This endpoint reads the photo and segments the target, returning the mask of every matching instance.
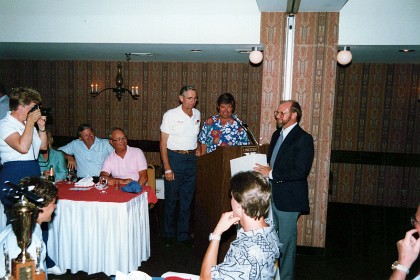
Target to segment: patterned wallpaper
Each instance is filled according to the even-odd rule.
[[[315,144],[315,158],[309,179],[311,214],[299,218],[298,244],[313,247],[325,247],[325,238],[328,200],[342,202],[387,205],[411,205],[420,198],[420,168],[394,166],[361,165],[345,163],[330,163],[331,150],[344,150],[401,153],[420,153],[419,134],[419,103],[415,101],[420,96],[419,65],[395,65],[355,64],[339,69],[335,60],[338,38],[338,13],[298,13],[296,19],[294,73],[292,98],[297,99],[303,107],[302,127],[314,136]],[[43,96],[45,105],[53,108],[54,120],[50,128],[55,135],[73,136],[79,122],[92,122],[99,137],[105,137],[108,130],[114,126],[121,126],[127,129],[131,139],[158,140],[161,117],[165,111],[178,105],[177,100],[179,88],[187,82],[197,87],[199,98],[198,108],[204,118],[216,112],[215,101],[221,92],[232,92],[237,99],[237,114],[245,120],[261,143],[268,143],[275,128],[275,122],[272,114],[281,99],[283,86],[283,71],[286,13],[262,13],[261,26],[261,42],[264,46],[264,62],[258,67],[237,63],[153,63],[137,62],[123,63],[124,86],[140,85],[140,100],[135,101],[125,95],[119,103],[112,92],[103,93],[93,100],[87,92],[92,81],[101,87],[115,86],[116,66],[117,62],[99,61],[20,61],[0,60],[0,79],[9,86],[31,86],[39,90]],[[148,154],[147,160],[156,164],[160,163],[159,155]],[[330,166],[332,174],[332,195],[328,196],[330,181]]]
[[[300,125],[314,137],[315,151],[315,157],[309,179],[309,197],[311,213],[300,217],[298,228],[298,245],[317,247],[324,247],[326,227],[330,160],[335,88],[336,66],[336,53],[338,38],[338,13],[298,13],[295,17],[295,39],[292,90],[292,98],[298,101],[302,107],[303,115]],[[260,137],[265,143],[269,142],[275,129],[275,124],[273,113],[282,98],[284,81],[283,77],[286,25],[287,13],[262,13],[261,26],[261,41],[264,45],[263,77],[261,107]]]
[[[53,108],[53,123],[48,127],[54,135],[65,136],[76,136],[77,126],[81,123],[92,123],[98,137],[106,137],[110,129],[115,126],[123,127],[127,131],[129,139],[159,140],[161,118],[166,111],[179,105],[178,98],[180,88],[187,83],[193,85],[197,88],[199,99],[197,107],[200,111],[203,119],[216,113],[216,101],[219,95],[224,92],[230,92],[236,97],[236,114],[247,123],[255,135],[259,135],[260,109],[260,93],[262,81],[262,67],[254,67],[247,63],[175,63],[123,62],[123,69],[124,87],[139,86],[140,97],[137,101],[127,95],[123,95],[122,101],[118,101],[112,91],[105,92],[93,99],[89,94],[90,84],[98,84],[98,88],[115,87],[115,79],[117,72],[117,62],[101,61],[28,61],[0,60],[0,79],[9,87],[24,86],[33,87],[42,94],[44,106]],[[149,163],[160,164],[160,155],[155,153],[145,154]]]
[[[387,163],[373,164],[368,162],[360,164],[354,164],[343,161],[330,165],[333,178],[331,201],[339,202],[415,208],[420,200],[420,166],[418,160],[420,153],[420,102],[416,101],[420,98],[420,64],[353,64],[348,67],[337,69],[337,91],[335,103],[333,140],[332,149],[348,151],[375,152],[375,156],[388,157],[397,154],[399,158],[408,155],[417,155],[413,160],[418,162],[412,164],[408,161],[401,164],[394,160]]]

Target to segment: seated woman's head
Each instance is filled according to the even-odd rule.
[[[36,177],[25,177],[19,182],[18,187],[25,187],[34,186],[32,193],[39,197],[43,199],[43,200],[38,207],[38,213],[37,222],[40,223],[45,222],[49,222],[56,207],[57,198],[58,192],[58,188],[52,183],[42,178]]]
[[[266,217],[269,211],[271,192],[267,179],[263,177],[260,173],[253,171],[247,171],[238,173],[233,176],[230,181],[232,198],[241,206],[245,214],[250,217],[256,220],[261,218]]]
[[[52,148],[53,140],[53,138],[51,132],[47,130],[46,132],[47,136],[47,144],[49,148]]]

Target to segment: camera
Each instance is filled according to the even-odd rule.
[[[51,108],[44,108],[38,105],[36,105],[28,112],[30,113],[38,109],[40,109],[41,113],[41,116],[49,116],[50,114]]]

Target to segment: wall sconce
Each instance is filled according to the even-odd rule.
[[[103,92],[107,90],[111,90],[116,93],[116,96],[119,102],[121,100],[122,96],[125,92],[129,93],[132,98],[136,100],[139,98],[139,87],[137,86],[132,86],[131,91],[130,90],[123,87],[122,88],[123,83],[122,68],[121,62],[120,61],[117,65],[116,87],[115,88],[109,87],[98,91],[98,85],[96,84],[91,84],[90,94],[95,98],[96,97]]]
[[[263,55],[262,51],[259,51],[257,47],[252,47],[252,50],[249,55],[249,59],[252,64],[260,64],[263,59]]]
[[[337,62],[342,65],[346,65],[351,62],[352,58],[352,55],[350,51],[350,47],[345,46],[343,50],[338,53],[337,58]]]

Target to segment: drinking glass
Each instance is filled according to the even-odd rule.
[[[114,181],[114,190],[120,190],[120,184],[119,180],[115,180],[117,181]]]
[[[103,188],[106,188],[108,182],[108,178],[105,176],[101,176],[99,181]]]
[[[74,176],[74,170],[73,170],[69,168],[67,173],[66,178],[67,184],[71,184],[73,180]]]
[[[105,194],[107,193],[105,189],[109,186],[107,186],[108,181],[108,177],[104,176],[101,176],[99,180],[99,184],[101,185],[101,189],[100,194]]]

